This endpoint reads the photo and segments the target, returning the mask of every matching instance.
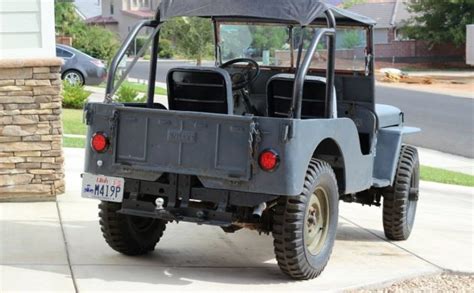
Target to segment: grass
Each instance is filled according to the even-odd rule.
[[[451,171],[443,169],[425,166],[421,166],[420,175],[421,180],[449,184],[468,186],[473,187],[474,185],[474,176],[458,172]]]
[[[82,120],[83,116],[83,112],[82,110],[72,109],[63,109],[63,113],[62,114],[64,133],[67,134],[85,135],[86,133],[86,126],[83,122]]]
[[[126,81],[125,80],[122,84],[130,87],[141,93],[147,93],[148,87],[148,85],[146,84],[137,83]],[[160,95],[167,95],[167,90],[161,87],[155,87],[155,94]],[[99,85],[99,87],[104,88],[106,87],[106,84],[102,83],[104,84]]]
[[[63,137],[63,147],[74,148],[84,148],[85,146],[85,138],[79,138]]]
[[[62,117],[63,123],[63,132],[66,134],[85,135],[87,130],[85,125],[82,120],[83,114],[83,110],[71,109],[63,109]],[[63,137],[63,147],[80,148],[84,148],[85,144],[85,138],[67,137]]]

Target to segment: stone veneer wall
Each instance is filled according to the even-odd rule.
[[[9,200],[35,200],[54,199],[56,195],[64,192],[64,177],[62,144],[61,101],[61,87],[60,68],[63,60],[55,58],[50,59],[0,60],[0,201]]]

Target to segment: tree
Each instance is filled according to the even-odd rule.
[[[75,8],[73,3],[62,0],[55,0],[55,20],[56,32],[62,35],[68,36],[73,38],[73,43],[74,47],[83,52],[99,59],[110,61],[117,50],[119,45],[116,35],[110,31],[101,27],[95,26],[88,26],[80,19],[76,13]]]
[[[205,19],[196,17],[182,17],[180,18],[176,18],[169,21],[165,24],[161,33],[163,38],[172,41],[178,51],[186,57],[195,59],[198,66],[202,64],[202,59],[207,56],[212,55],[213,46],[213,36],[212,23],[209,19]]]
[[[352,49],[356,47],[361,45],[362,41],[360,33],[361,33],[361,31],[356,29],[349,29],[343,31],[342,48],[345,49]]]
[[[253,40],[252,47],[256,48],[262,51],[265,50],[276,49],[280,49],[287,43],[288,39],[288,29],[283,27],[277,26],[254,26],[250,27],[252,34]]]
[[[453,43],[458,46],[465,44],[466,40],[466,25],[474,22],[474,0],[425,0],[421,1],[411,1],[408,6],[408,10],[414,15],[404,25],[401,32],[410,38],[429,41],[432,45],[446,42]]]

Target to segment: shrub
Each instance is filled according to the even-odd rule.
[[[138,97],[139,92],[135,89],[132,87],[126,85],[122,85],[119,89],[116,94],[118,98],[117,101],[122,103],[141,102],[145,102],[145,97],[139,98]]]
[[[117,39],[115,34],[108,30],[101,27],[95,26],[87,26],[82,29],[79,29],[74,36],[73,43],[74,47],[98,59],[104,60],[109,63],[115,54],[119,47],[119,43]]]
[[[83,86],[76,85],[72,85],[65,81],[63,83],[63,103],[62,101],[63,108],[80,109],[82,109],[86,101],[90,94],[90,93],[83,88]]]
[[[158,54],[160,58],[172,58],[173,56],[173,49],[171,41],[166,39],[161,39],[159,43],[159,49]]]
[[[161,58],[172,58],[173,56],[173,50],[171,41],[170,41],[166,39],[160,39],[159,43],[158,56]],[[137,53],[143,47],[145,42],[146,42],[147,38],[141,37],[137,37],[136,42],[136,47]],[[151,56],[150,55],[150,50],[148,49],[145,53],[143,57],[146,60],[150,60]],[[129,49],[129,53],[130,52],[132,56],[134,53],[134,45],[132,44]]]

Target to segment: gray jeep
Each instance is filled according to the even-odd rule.
[[[140,22],[132,31],[111,63],[104,103],[89,103],[85,108],[85,117],[88,127],[85,169],[82,196],[100,200],[100,226],[106,241],[114,250],[127,255],[141,255],[152,251],[162,236],[167,223],[183,221],[218,226],[230,233],[246,228],[273,235],[276,258],[282,271],[294,279],[309,279],[318,277],[328,262],[336,236],[339,200],[379,206],[383,197],[383,225],[386,237],[392,240],[407,240],[413,227],[418,196],[419,162],[416,148],[402,144],[402,137],[419,129],[403,126],[403,113],[395,107],[375,104],[374,85],[373,20],[316,0],[201,0],[162,0],[154,20]],[[215,67],[181,67],[171,69],[167,75],[168,105],[157,103],[154,98],[160,28],[173,17],[200,17],[210,19],[215,30]],[[119,103],[114,101],[114,92],[122,80],[114,80],[117,68],[127,49],[143,28],[153,31],[147,44],[152,45],[147,103]]]

